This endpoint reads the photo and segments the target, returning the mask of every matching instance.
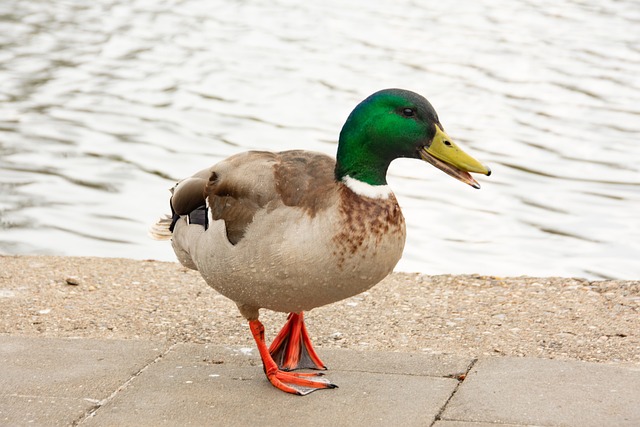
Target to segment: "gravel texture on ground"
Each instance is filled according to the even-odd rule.
[[[437,275],[394,273],[369,291],[348,299],[310,311],[306,317],[308,329],[317,348],[341,348],[457,355],[475,357],[490,355],[523,356],[603,362],[640,364],[640,281],[591,281],[573,278],[498,277],[470,275]],[[0,333],[27,336],[162,340],[253,347],[254,343],[247,325],[232,302],[208,287],[199,274],[176,263],[105,258],[39,256],[0,256]],[[286,314],[261,310],[261,320],[265,325],[268,339],[273,338],[286,319]]]

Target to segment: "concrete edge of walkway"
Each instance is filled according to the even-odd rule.
[[[477,360],[466,357],[372,351],[322,350],[322,358],[330,368],[326,375],[340,388],[319,391],[304,397],[288,395],[271,387],[264,376],[259,358],[253,348],[231,347],[201,344],[168,344],[154,341],[40,338],[2,335],[0,344],[0,425],[225,425],[327,425],[431,425],[441,427],[512,425],[571,426],[640,426],[640,367],[528,358],[490,357]]]

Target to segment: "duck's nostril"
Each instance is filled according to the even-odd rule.
[[[445,140],[444,143],[446,146],[451,146],[451,142],[447,140]]]

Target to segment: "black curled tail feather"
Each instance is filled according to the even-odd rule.
[[[181,217],[181,215],[177,214],[172,207],[172,216],[167,215],[161,218],[151,226],[148,232],[150,237],[156,240],[170,240],[171,238],[177,222]],[[188,223],[200,225],[207,229],[209,224],[208,213],[208,209],[206,205],[201,205],[192,211],[187,215]]]

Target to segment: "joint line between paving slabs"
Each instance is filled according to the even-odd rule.
[[[464,374],[464,378],[458,381],[453,391],[449,397],[436,415],[433,422],[429,426],[432,427],[436,424],[435,423],[441,420],[442,415],[449,403],[456,394],[461,385],[465,380],[471,370],[475,365],[478,360],[477,358],[472,360]]]
[[[70,425],[77,426],[84,424],[89,419],[95,416],[98,410],[111,401],[123,390],[127,388],[132,381],[133,381],[150,367],[166,356],[179,343],[173,343],[165,351],[160,354],[150,362],[144,366],[135,373],[106,398],[99,401],[81,418]]]

